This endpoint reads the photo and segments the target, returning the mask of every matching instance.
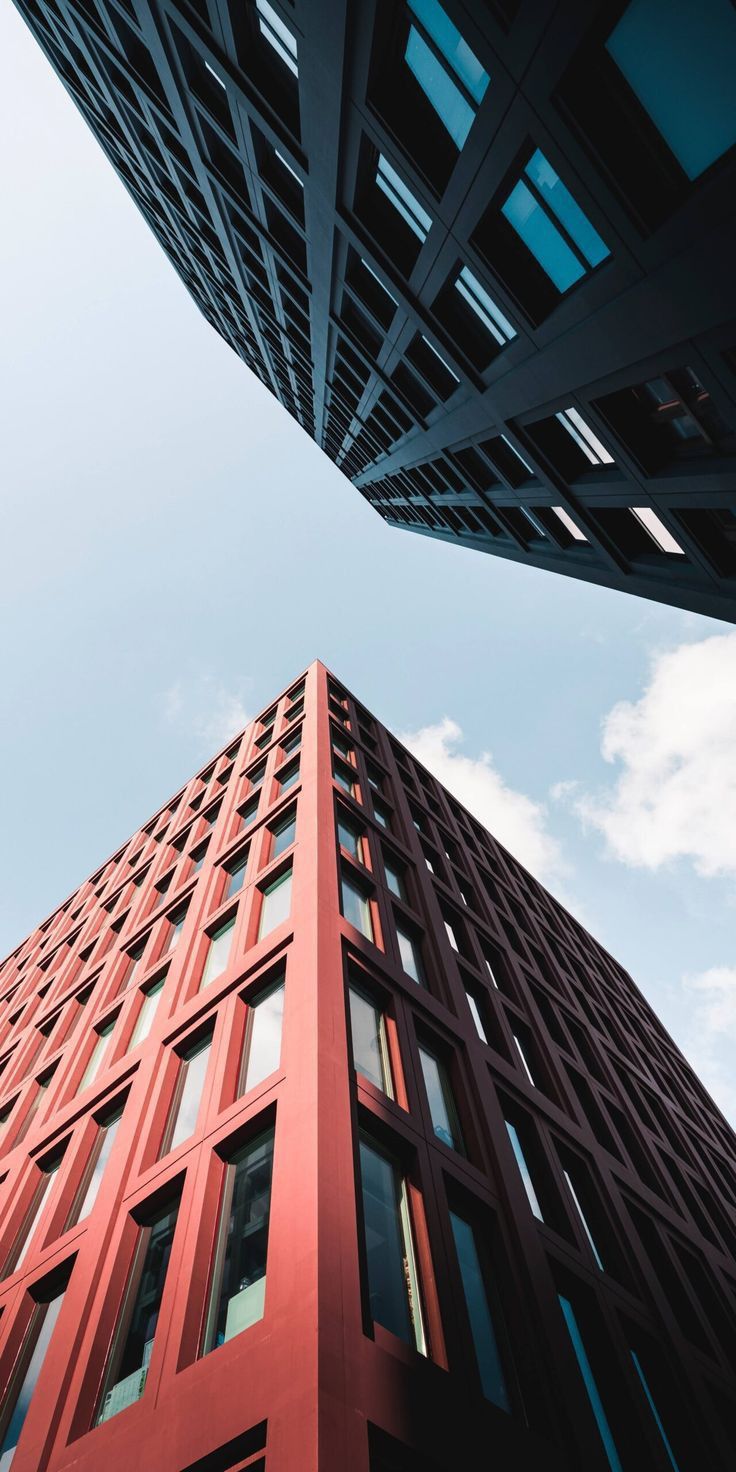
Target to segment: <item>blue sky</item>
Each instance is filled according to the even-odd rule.
[[[319,656],[526,862],[628,968],[726,1112],[736,1118],[736,763],[736,635],[729,626],[387,528],[203,320],[12,6],[0,14],[0,137],[5,225],[0,240],[3,531],[0,612],[4,696],[0,725],[3,784],[0,802],[0,955],[12,948],[220,745],[304,665]]]

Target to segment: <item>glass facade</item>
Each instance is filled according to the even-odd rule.
[[[160,1208],[141,1229],[122,1313],[116,1333],[101,1400],[96,1419],[96,1425],[106,1421],[137,1401],[143,1394],[152,1354],[178,1212],[178,1201]]]
[[[480,1380],[485,1398],[503,1410],[510,1411],[511,1407],[495,1329],[483,1275],[474,1231],[471,1224],[455,1212],[450,1212],[450,1218]]]
[[[182,1055],[179,1067],[176,1088],[162,1153],[176,1149],[194,1133],[199,1113],[212,1044],[212,1034],[208,1034],[196,1042]]]
[[[281,981],[253,999],[249,1005],[244,1054],[239,1090],[239,1094],[247,1092],[280,1067],[285,991],[285,984]]]
[[[9,1472],[21,1435],[29,1408],[63,1301],[64,1293],[60,1292],[50,1300],[39,1304],[36,1309],[24,1343],[15,1383],[11,1385],[8,1398],[0,1411],[0,1428],[2,1435],[0,1446],[0,1472]]]
[[[383,1092],[393,1097],[392,1081],[384,1018],[380,1008],[363,992],[351,984],[349,991],[349,1006],[354,1065],[356,1070]]]
[[[426,1355],[427,1350],[406,1184],[396,1164],[366,1139],[360,1139],[360,1159],[368,1293],[371,1318]]]
[[[270,1130],[247,1145],[226,1167],[215,1261],[202,1353],[208,1353],[263,1318],[265,1303],[267,1255],[274,1139],[274,1130]]]

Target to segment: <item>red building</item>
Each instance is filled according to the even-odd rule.
[[[161,1472],[454,1472],[507,1467],[626,1472],[732,1468],[736,1422],[736,1201],[734,1136],[625,972],[326,671],[318,662],[34,932],[1,966],[0,1472],[122,1472],[136,1465]]]

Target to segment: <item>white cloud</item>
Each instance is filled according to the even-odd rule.
[[[186,728],[192,735],[205,756],[215,752],[246,726],[252,717],[245,703],[243,686],[248,686],[251,682],[245,679],[240,687],[228,688],[209,675],[203,675],[187,681],[178,681],[166,690],[161,697],[161,715],[166,724]]]
[[[491,753],[483,752],[476,758],[457,750],[463,738],[462,728],[453,720],[445,716],[439,723],[401,735],[400,739],[422,764],[467,807],[488,830],[543,882],[548,883],[565,875],[566,867],[559,843],[547,830],[547,813],[545,805],[508,786],[495,768]]]
[[[732,1121],[736,1118],[736,966],[717,966],[697,974],[683,977],[683,989],[695,999],[688,1033],[682,1049],[718,1105]]]
[[[620,701],[604,717],[601,750],[606,762],[621,764],[617,780],[606,790],[576,798],[573,805],[582,820],[602,832],[613,855],[627,864],[652,870],[677,859],[689,859],[701,876],[736,875],[736,631],[681,645],[654,657],[647,686],[638,701]]]

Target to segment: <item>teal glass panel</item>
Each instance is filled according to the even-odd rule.
[[[450,1217],[480,1377],[484,1397],[508,1413],[511,1408],[496,1336],[472,1227],[468,1222],[451,1212]]]
[[[623,1472],[622,1466],[583,1341],[571,1303],[560,1294],[559,1300],[591,1406],[611,1470],[611,1472]]]
[[[562,294],[585,275],[584,267],[567,244],[563,237],[524,182],[520,180],[516,185],[501,208],[503,214],[553,283]]]
[[[560,221],[591,267],[595,267],[609,255],[610,251],[548,161],[540,151],[536,150],[526,166],[525,172],[535,185],[547,205]]]
[[[409,7],[476,102],[481,103],[488,86],[489,76],[450,18],[437,0],[409,0]]]
[[[474,120],[474,111],[435,54],[412,25],[409,32],[405,53],[406,62],[429,101],[458,148],[462,149]]]

